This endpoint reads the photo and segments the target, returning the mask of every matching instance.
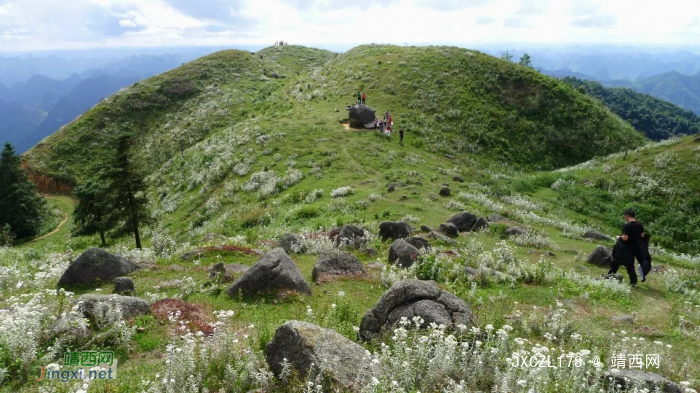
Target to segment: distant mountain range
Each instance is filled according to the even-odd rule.
[[[593,76],[573,71],[569,69],[548,70],[540,68],[539,70],[548,75],[559,78],[564,78],[571,77],[583,80],[596,81],[607,87],[623,87],[631,89],[638,92],[648,94],[654,97],[667,101],[693,113],[700,115],[700,73],[692,75],[686,75],[677,71],[673,71],[633,81],[624,79],[620,80],[599,80]]]
[[[85,78],[75,74],[64,80],[57,80],[40,75],[33,76],[25,83],[17,82],[10,88],[0,84],[0,142],[11,142],[20,153],[26,151],[42,139],[51,134],[105,98],[141,79],[136,76],[118,76],[108,75],[101,71],[92,71],[93,76]]]

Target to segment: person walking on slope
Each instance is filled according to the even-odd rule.
[[[366,94],[363,92],[361,96],[361,103],[364,105],[366,105]]]
[[[399,131],[400,141],[400,143],[402,143],[404,136],[404,129],[401,127]]]
[[[643,265],[643,259],[641,253],[641,244],[644,233],[644,227],[636,219],[636,215],[635,211],[631,209],[627,209],[624,213],[624,218],[626,222],[622,229],[622,235],[617,238],[617,243],[613,249],[613,260],[608,275],[612,275],[616,274],[620,266],[624,265],[628,273],[631,286],[637,286],[637,276],[634,264],[635,258]]]

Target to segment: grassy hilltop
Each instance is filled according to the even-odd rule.
[[[108,318],[97,325],[90,342],[47,339],[57,316],[72,318],[65,304],[82,293],[111,292],[112,283],[70,294],[50,292],[69,263],[86,248],[100,244],[97,238],[68,236],[70,220],[56,234],[18,249],[0,248],[0,307],[24,317],[0,321],[0,369],[6,368],[4,391],[75,391],[80,385],[33,381],[38,367],[58,361],[61,350],[111,348],[119,354],[118,380],[89,384],[90,392],[243,391],[303,391],[303,380],[285,385],[271,377],[262,352],[277,328],[289,319],[305,320],[333,329],[355,341],[362,316],[394,282],[407,278],[431,279],[467,302],[478,318],[475,328],[450,336],[439,331],[402,335],[365,345],[377,362],[367,359],[369,373],[378,380],[364,391],[501,391],[582,392],[615,391],[592,362],[595,355],[604,361],[619,353],[660,353],[661,368],[649,370],[696,389],[700,386],[700,298],[697,286],[700,280],[697,236],[699,144],[694,136],[647,145],[643,136],[592,98],[561,82],[520,66],[473,51],[444,47],[402,47],[369,45],[340,54],[296,46],[271,47],[254,54],[234,50],[216,53],[135,85],[112,96],[29,151],[23,158],[31,170],[74,184],[84,182],[111,153],[111,143],[122,130],[138,133],[133,151],[148,180],[150,207],[157,223],[144,231],[146,249],[133,251],[131,239],[112,239],[107,249],[145,266],[133,275],[139,297],[150,300],[179,299],[198,309],[191,321],[222,322],[217,333],[205,339],[188,336],[161,315],[144,316],[125,322]],[[207,279],[209,267],[219,262],[252,265],[287,231],[301,235],[307,252],[290,255],[308,281],[319,253],[333,248],[328,231],[351,222],[368,230],[371,253],[354,251],[370,274],[370,279],[312,284],[313,296],[232,298],[223,294],[228,285]],[[638,288],[598,279],[607,270],[585,262],[599,243],[583,238],[589,228],[617,236],[621,224],[621,208],[634,206],[656,241],[654,263],[660,269]],[[406,220],[420,236],[420,225],[435,227],[459,211],[504,217],[484,231],[460,234],[455,245],[439,241],[411,269],[399,269],[387,263],[388,245],[376,238],[380,221]],[[347,129],[345,107],[360,88],[379,115],[389,109],[397,126],[406,128],[404,144],[368,131]],[[578,354],[586,365],[556,369],[514,369],[509,362],[515,351],[542,352],[544,348],[555,357],[563,353]],[[526,230],[528,235],[508,237],[503,232],[514,224]],[[73,206],[61,199],[56,206],[68,215]],[[200,257],[183,261],[183,253],[200,249]],[[438,195],[444,184],[451,188],[451,196]],[[233,310],[228,319],[217,311]]]

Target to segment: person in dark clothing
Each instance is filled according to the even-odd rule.
[[[399,133],[400,139],[400,143],[402,143],[404,135],[404,131],[403,128],[400,128]]]
[[[362,103],[361,96],[361,94],[358,90],[357,97],[357,103],[358,105]]]
[[[364,93],[362,93],[361,97],[361,101],[363,105],[366,105],[366,94]]]
[[[625,266],[629,276],[631,285],[636,287],[637,281],[637,275],[635,269],[634,262],[635,258],[642,264],[643,259],[641,251],[641,244],[644,233],[644,227],[636,219],[636,213],[631,209],[627,209],[624,214],[624,218],[626,222],[622,229],[622,235],[617,238],[618,242],[623,244],[626,249],[626,253],[617,253],[613,250],[613,260],[608,274],[616,274],[618,269],[621,265]]]

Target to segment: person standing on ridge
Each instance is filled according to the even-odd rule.
[[[608,275],[616,274],[620,265],[624,265],[628,273],[630,279],[630,283],[633,287],[637,285],[637,275],[635,271],[635,257],[643,265],[643,259],[641,253],[641,244],[644,233],[644,227],[636,219],[636,212],[632,209],[627,209],[624,213],[624,218],[626,222],[622,229],[622,235],[617,238],[619,244],[615,244],[617,248],[624,246],[626,252],[617,252],[613,248],[613,260]]]
[[[366,94],[363,92],[361,96],[361,101],[363,105],[366,105]]]
[[[357,103],[358,105],[362,103],[361,98],[361,94],[358,90],[357,97]]]

